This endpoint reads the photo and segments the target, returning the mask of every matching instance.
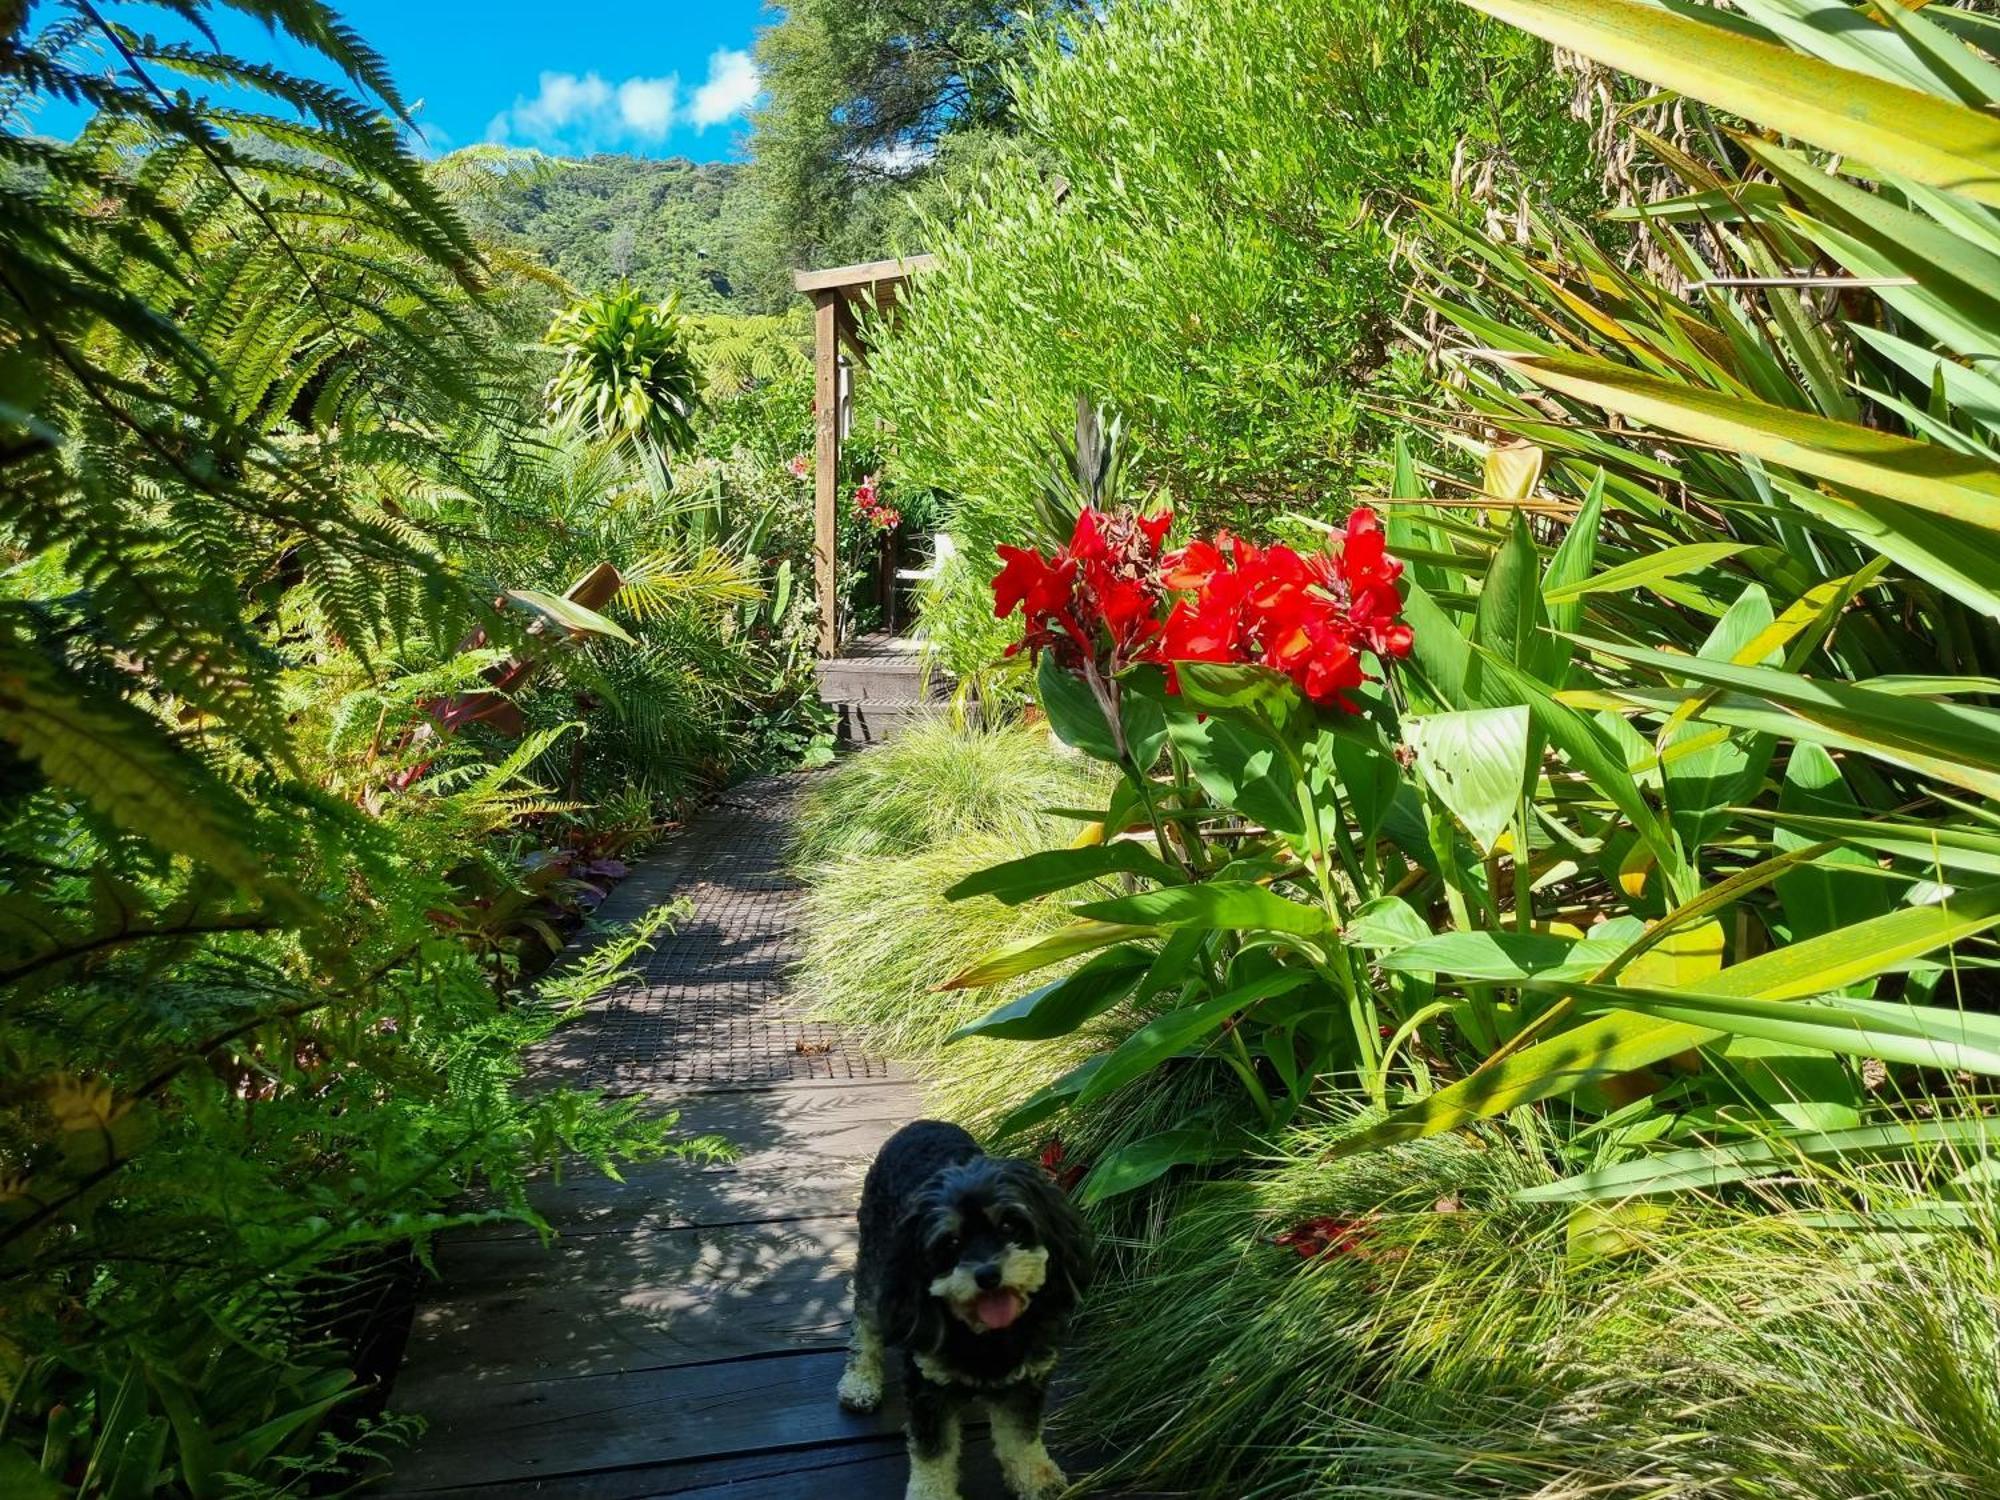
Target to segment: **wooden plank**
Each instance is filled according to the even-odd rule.
[[[904,1500],[908,1470],[902,1437],[881,1436],[817,1448],[577,1474],[554,1479],[427,1491],[428,1500],[492,1500],[516,1494],[536,1500],[742,1500]],[[1010,1500],[985,1436],[968,1431],[963,1451],[961,1500]]]
[[[626,1172],[623,1182],[609,1179],[586,1167],[557,1180],[543,1179],[529,1185],[529,1204],[558,1233],[572,1235],[638,1230],[657,1231],[755,1221],[771,1221],[850,1214],[857,1208],[864,1163],[857,1161],[814,1168],[777,1169],[772,1167],[695,1169],[682,1164],[659,1164]],[[513,1220],[455,1231],[449,1243],[467,1244],[493,1240],[540,1240],[534,1226]]]
[[[826,290],[815,295],[815,463],[814,558],[816,596],[820,611],[819,653],[831,657],[838,649],[836,504],[840,450],[837,347],[840,294]]]
[[[795,271],[793,277],[795,291],[813,293],[863,286],[886,281],[897,280],[932,269],[936,264],[936,256],[929,254],[917,254],[906,257],[885,259],[829,268]]]
[[[683,1134],[723,1136],[739,1153],[727,1167],[702,1168],[674,1159],[621,1170],[621,1181],[608,1178],[587,1162],[571,1161],[560,1177],[543,1177],[530,1185],[529,1204],[558,1229],[641,1227],[662,1228],[845,1211],[858,1204],[859,1185],[868,1163],[892,1133],[920,1113],[918,1090],[906,1081],[800,1084],[675,1096]],[[502,1223],[462,1231],[465,1240],[535,1237],[527,1224]],[[473,1196],[467,1207],[491,1206],[492,1199]]]
[[[845,1356],[830,1351],[490,1387],[472,1378],[437,1387],[423,1404],[412,1407],[432,1419],[424,1443],[401,1466],[397,1489],[405,1494],[458,1486],[518,1484],[600,1471],[846,1443],[899,1431],[899,1406],[862,1418],[839,1407],[834,1391]]]
[[[839,1217],[658,1232],[603,1233],[562,1239],[545,1248],[532,1239],[443,1244],[438,1252],[449,1290],[418,1307],[397,1399],[421,1405],[443,1387],[471,1384],[486,1388],[793,1351],[837,1349],[845,1345],[849,1324],[849,1283],[856,1245],[856,1222],[845,1213]]]

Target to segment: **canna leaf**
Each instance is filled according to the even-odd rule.
[[[1126,941],[1156,935],[1152,927],[1084,921],[1043,936],[1023,940],[1005,947],[959,972],[938,986],[942,990],[984,987],[1011,979],[1070,957]]]
[[[1129,994],[1154,961],[1153,951],[1129,943],[1102,952],[1073,973],[1005,1004],[980,1020],[958,1027],[947,1040],[954,1041],[971,1036],[986,1036],[1010,1040],[1045,1040],[1067,1035]]]
[[[947,900],[956,901],[989,894],[1009,906],[1089,881],[1124,873],[1170,885],[1179,878],[1165,862],[1138,843],[1125,839],[1103,844],[1045,851],[982,869],[952,885],[944,894]]]
[[[1289,900],[1258,884],[1218,880],[1202,884],[1173,886],[1072,908],[1075,915],[1103,923],[1233,930],[1267,930],[1306,936],[1328,936],[1332,932],[1330,918],[1322,907]]]

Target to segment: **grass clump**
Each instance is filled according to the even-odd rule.
[[[905,1060],[923,1060],[932,1110],[975,1126],[990,1124],[1021,1099],[1122,1034],[1113,1020],[1059,1041],[1028,1045],[949,1037],[958,1028],[1063,971],[1052,968],[1008,985],[941,992],[935,987],[992,949],[1046,932],[1069,921],[1063,901],[1038,901],[1011,908],[986,897],[953,904],[943,893],[965,876],[1001,861],[1069,842],[1080,824],[1048,815],[1045,808],[1102,806],[1109,778],[1097,764],[1064,754],[1042,727],[1012,724],[988,730],[941,720],[914,727],[894,741],[858,754],[816,784],[806,800],[792,857],[808,881],[800,984],[826,1018],[854,1026],[876,1047]]]
[[[803,800],[793,852],[794,863],[806,870],[834,859],[906,855],[967,834],[985,833],[1009,840],[1018,854],[1067,842],[1082,825],[1047,815],[1048,807],[1102,807],[1111,782],[1106,769],[1061,749],[1041,725],[1010,724],[988,730],[942,717],[912,726],[891,742],[854,755],[821,780]]]
[[[1083,1385],[1064,1411],[1079,1439],[1121,1456],[1100,1477],[1221,1500],[1388,1495],[1439,1497],[1770,1497],[1775,1500],[1892,1496],[1931,1500],[1988,1491],[2000,1443],[2000,1220],[1989,1198],[1961,1206],[1969,1231],[1860,1236],[1815,1214],[1710,1199],[1677,1201],[1672,1210],[1610,1209],[1619,1254],[1596,1254],[1561,1205],[1519,1204],[1512,1193],[1549,1177],[1542,1150],[1511,1128],[1433,1139],[1355,1160],[1329,1160],[1332,1124],[1290,1131],[1270,1160],[1230,1177],[1170,1188],[1106,1239],[1106,1276],[1094,1293],[1077,1361]],[[1280,1238],[1305,1230],[1330,1247],[1311,1260]]]

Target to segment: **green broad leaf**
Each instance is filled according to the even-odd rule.
[[[945,891],[947,900],[957,901],[988,894],[1008,905],[1018,905],[1035,897],[1090,881],[1125,873],[1169,885],[1180,878],[1172,868],[1140,844],[1126,839],[1102,844],[1045,851],[984,869],[964,878]]]
[[[1164,670],[1154,665],[1143,665],[1132,669],[1120,679],[1120,718],[1133,767],[1142,775],[1152,771],[1168,740],[1163,702],[1166,696]]]
[[[1564,636],[1580,629],[1584,615],[1581,596],[1571,597],[1564,592],[1589,578],[1594,567],[1606,485],[1605,471],[1600,465],[1573,522],[1551,558],[1542,578],[1542,599],[1549,629],[1541,634],[1529,664],[1532,675],[1544,683],[1560,688],[1566,683],[1573,646]]]
[[[1871,691],[1835,680],[1808,678],[1779,669],[1686,657],[1644,648],[1585,640],[1587,649],[1676,677],[1736,691],[1747,706],[1770,705],[1782,713],[1759,724],[1754,714],[1730,713],[1737,705],[1725,694],[1705,706],[1700,717],[1755,727],[1775,726],[1777,732],[1804,737],[1798,720],[1831,732],[1843,744],[1988,795],[2000,796],[2000,711]]]
[[[1530,662],[1545,619],[1539,595],[1539,559],[1525,514],[1515,510],[1506,541],[1496,550],[1479,592],[1473,635],[1474,644],[1519,667]]]
[[[1697,883],[1672,833],[1646,799],[1622,754],[1589,719],[1561,702],[1531,676],[1487,654],[1476,652],[1468,666],[1468,681],[1478,698],[1527,704],[1545,738],[1624,816],[1663,873],[1676,901],[1690,897]]]
[[[1120,758],[1115,737],[1100,703],[1084,680],[1060,667],[1052,653],[1044,652],[1037,673],[1037,695],[1054,733],[1063,743],[1098,760],[1118,765]]]
[[[1723,560],[1749,550],[1749,543],[1696,543],[1667,547],[1596,575],[1562,585],[1545,595],[1545,602],[1551,605],[1576,603],[1587,595],[1622,592],[1653,585],[1711,567]]]
[[[1799,1132],[1727,1145],[1685,1148],[1601,1168],[1513,1193],[1517,1201],[1546,1203],[1617,1200],[1630,1197],[1710,1190],[1766,1176],[1793,1173],[1808,1161],[1854,1162],[1901,1159],[1953,1146],[1969,1146],[1982,1156],[1994,1147],[1997,1131],[1990,1119],[1898,1123],[1832,1131]]]
[[[1433,935],[1428,923],[1405,899],[1393,895],[1385,895],[1368,901],[1355,911],[1342,932],[1343,941],[1352,947],[1370,950],[1398,950],[1429,939]]]
[[[1281,969],[1202,1001],[1155,1017],[1103,1058],[1103,1063],[1078,1093],[1077,1103],[1085,1106],[1127,1085],[1217,1030],[1229,1017],[1316,980],[1317,976],[1309,969]]]
[[[1729,828],[1728,807],[1751,799],[1762,780],[1775,746],[1770,736],[1744,733],[1719,735],[1714,727],[1687,718],[1671,722],[1661,736],[1660,761],[1663,791],[1673,827],[1684,848],[1693,853]],[[1705,659],[1727,661],[1758,647],[1772,629],[1776,617],[1761,586],[1747,585],[1704,642],[1697,654]]]
[[[1407,663],[1433,700],[1448,710],[1482,705],[1467,699],[1467,679],[1471,669],[1472,647],[1454,619],[1414,580],[1405,580],[1403,617],[1412,630],[1412,647]]]
[[[1167,706],[1166,717],[1170,739],[1210,799],[1273,831],[1296,839],[1304,837],[1305,825],[1298,789],[1288,770],[1280,746],[1221,714],[1199,715],[1192,708],[1178,702]]]
[[[1582,355],[1495,355],[1509,368],[1541,385],[1660,430],[1727,451],[1740,452],[1809,475],[1841,490],[1876,496],[1977,527],[2000,530],[2000,467],[1947,447],[1658,377]]]
[[[1281,718],[1296,710],[1303,702],[1288,676],[1271,668],[1250,664],[1199,662],[1182,662],[1176,668],[1182,694],[1190,703],[1207,710],[1258,707],[1276,710]]]
[[[1188,1126],[1161,1132],[1121,1146],[1106,1154],[1079,1185],[1078,1200],[1087,1206],[1097,1204],[1151,1183],[1174,1168],[1230,1160],[1248,1149],[1248,1139],[1237,1133],[1199,1126]]]
[[[1071,974],[1005,1004],[982,1019],[957,1028],[947,1040],[954,1041],[974,1035],[1011,1040],[1045,1040],[1067,1035],[1123,999],[1151,966],[1156,955],[1150,950],[1136,945],[1124,944],[1104,951]]]
[[[1570,1214],[1565,1226],[1565,1259],[1572,1267],[1643,1252],[1668,1219],[1668,1212],[1663,1206],[1645,1203],[1620,1203],[1607,1208],[1584,1203]]]
[[[1722,26],[1635,0],[1467,0],[1475,8],[1570,50],[1876,170],[1901,174],[2000,207],[2000,118],[1735,32]]]
[[[1884,914],[1890,909],[1893,893],[1890,883],[1882,879],[1872,861],[1851,847],[1832,849],[1778,876],[1773,883],[1793,939],[1810,937]],[[1818,822],[1852,821],[1859,809],[1832,758],[1817,745],[1799,744],[1791,751],[1777,809],[1783,817],[1774,833],[1774,845],[1781,853],[1799,850],[1825,839],[1828,835],[1806,833],[1789,820],[1802,817]],[[2000,855],[2000,835],[1989,840]],[[1991,873],[2000,874],[2000,858],[1995,858]]]
[[[1034,1129],[1069,1107],[1111,1054],[1105,1053],[1089,1058],[1061,1078],[1039,1090],[1001,1120],[994,1128],[994,1137],[1004,1139]]]
[[[571,634],[605,636],[629,645],[637,645],[637,641],[621,626],[598,612],[571,600],[533,589],[508,589],[503,596],[510,602],[548,621]]]
[[[1337,780],[1344,809],[1361,841],[1374,840],[1386,821],[1405,783],[1392,749],[1374,724],[1358,725],[1336,720],[1329,730],[1316,738],[1312,747],[1329,759],[1333,776]]]
[[[11,1443],[0,1446],[0,1491],[14,1500],[62,1500],[73,1492],[68,1487],[45,1473],[27,1452]]]
[[[1449,975],[1465,981],[1517,984],[1532,978],[1582,977],[1594,973],[1617,956],[1626,944],[1616,938],[1578,940],[1551,934],[1498,931],[1459,931],[1432,935],[1383,955],[1376,962],[1386,971]]]
[[[937,986],[941,990],[982,988],[1014,978],[1068,958],[1130,940],[1156,936],[1156,929],[1151,927],[1084,921],[1042,936],[1019,941],[1000,949]]]
[[[1434,794],[1464,825],[1483,854],[1491,854],[1499,838],[1515,817],[1528,769],[1531,729],[1531,712],[1526,705],[1447,712],[1404,720],[1404,733],[1415,752],[1417,770]]]
[[[1335,1155],[1345,1155],[1434,1134],[1639,1070],[1715,1040],[1723,1033],[1713,1026],[1617,1009],[1513,1054],[1405,1108],[1337,1145]],[[1839,990],[2000,924],[2000,883],[1953,897],[1947,904],[1907,909],[1771,951],[1700,979],[1704,997],[1785,1000]],[[1577,991],[1574,982],[1528,980],[1525,986],[1563,994]],[[1624,987],[1596,986],[1615,1002]]]
[[[1728,1071],[1787,1125],[1800,1129],[1835,1130],[1861,1125],[1863,1096],[1854,1072],[1839,1057],[1808,1047],[1734,1033],[1714,1044],[1712,1050],[1725,1061]]]
[[[1260,885],[1244,882],[1211,881],[1203,884],[1174,886],[1071,908],[1076,916],[1108,924],[1126,924],[1148,928],[1189,926],[1206,930],[1266,930],[1312,937],[1331,936],[1331,921],[1323,908],[1289,900]]]

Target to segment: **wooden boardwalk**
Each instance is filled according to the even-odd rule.
[[[451,1237],[438,1250],[442,1281],[420,1306],[392,1406],[428,1417],[427,1436],[400,1460],[387,1493],[482,1500],[525,1494],[556,1500],[747,1497],[769,1500],[898,1500],[906,1482],[898,1406],[869,1419],[843,1413],[833,1396],[848,1326],[847,1286],[861,1173],[881,1141],[919,1111],[916,1087],[809,1016],[785,980],[795,954],[798,889],[783,873],[782,844],[799,778],[777,778],[735,789],[617,889],[600,914],[608,923],[631,918],[667,899],[688,900],[694,911],[647,959],[643,980],[602,999],[533,1058],[536,1080],[577,1082],[680,1106],[684,1130],[724,1134],[742,1153],[725,1168],[658,1163],[613,1182],[585,1168],[535,1187],[535,1204],[560,1234],[548,1247],[524,1227],[501,1226]],[[964,1500],[997,1500],[1002,1491],[988,1453],[968,1441]]]

